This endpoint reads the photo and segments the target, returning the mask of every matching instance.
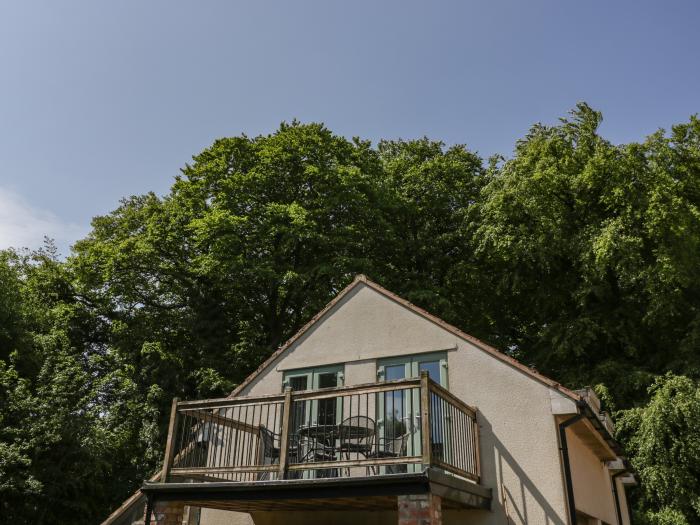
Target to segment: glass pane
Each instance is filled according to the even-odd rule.
[[[383,442],[383,447],[386,452],[393,452],[394,442],[395,438],[399,437],[405,432],[404,409],[404,400],[403,391],[392,391],[385,394],[384,406],[385,420]],[[395,365],[390,365],[385,367],[386,380],[395,380],[404,379],[406,375],[406,368],[405,364],[399,364]]]
[[[405,364],[400,364],[398,365],[390,365],[385,367],[385,376],[386,380],[396,380],[405,378]]]
[[[440,382],[440,361],[427,361],[425,362],[419,362],[418,371],[420,375],[423,371],[427,371],[431,379],[439,384]]]
[[[330,399],[323,399],[318,401],[318,424],[323,425],[332,425],[336,424],[336,411],[337,405],[335,397]]]
[[[317,422],[321,425],[335,425],[337,421],[336,420],[337,402],[335,397],[330,399],[323,399],[318,401],[318,415]],[[336,372],[328,372],[324,373],[318,373],[318,388],[326,388],[338,386],[338,378]]]
[[[318,388],[326,388],[338,386],[337,383],[337,373],[332,372],[330,373],[322,373],[318,375]]]
[[[387,446],[394,446],[389,441],[404,434],[407,430],[406,425],[404,391],[393,391],[385,393],[385,411],[386,423],[384,427],[384,434]]]
[[[292,390],[297,391],[302,391],[308,389],[308,376],[294,376],[289,378],[289,384]]]
[[[382,447],[386,452],[393,452],[395,438],[399,437],[406,431],[405,424],[405,407],[403,391],[392,391],[384,393],[384,415],[385,421],[383,426]],[[390,365],[385,366],[385,378],[387,381],[405,379],[406,375],[406,365],[403,363],[400,364]]]
[[[432,451],[433,455],[443,461],[444,443],[443,429],[447,423],[443,404],[437,396],[431,394],[431,429]],[[419,373],[427,371],[430,378],[434,381],[440,384],[440,361],[427,361],[425,362],[419,362],[418,367]]]

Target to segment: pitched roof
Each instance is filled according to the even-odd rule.
[[[582,400],[580,395],[489,345],[404,299],[369,279],[364,275],[360,274],[295,334],[281,346],[236,388],[231,393],[228,397],[235,397],[244,389],[262,372],[268,367],[318,322],[339,302],[352,290],[359,285],[363,284],[458,337],[472,344],[481,350],[524,373],[539,382],[544,384],[577,401]]]

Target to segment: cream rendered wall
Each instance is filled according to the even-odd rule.
[[[570,460],[575,504],[577,509],[588,515],[604,521],[612,525],[617,524],[617,519],[611,481],[610,474],[604,463],[591,451],[569,427],[567,431],[567,442]],[[620,494],[620,503],[625,503],[624,494]]]
[[[531,524],[563,525],[567,522],[564,490],[550,388],[511,366],[497,359],[367,286],[359,284],[244,390],[240,395],[261,395],[281,392],[283,371],[345,362],[345,385],[376,382],[376,358],[447,350],[449,389],[466,402],[478,408],[481,440],[482,484],[493,489],[493,511],[446,512],[445,522],[490,525]],[[281,513],[278,517],[268,514],[258,516],[255,524],[292,523],[290,513]],[[335,523],[359,523],[355,513],[336,513]],[[249,515],[229,513],[231,525],[249,525]],[[307,513],[300,523],[330,523],[317,513]],[[203,513],[202,525],[220,525],[205,520]],[[395,518],[381,523],[396,523]]]
[[[249,514],[245,513],[238,513],[213,509],[203,508],[200,515],[200,525],[257,525]]]
[[[483,521],[473,523],[505,523],[497,520],[499,516],[508,516],[508,523],[523,524],[565,524],[567,520],[565,497],[558,444],[556,422],[553,415],[549,388],[514,368],[466,342],[460,341],[457,350],[448,354],[449,389],[466,402],[477,407],[481,441],[482,484],[494,490],[493,516],[485,516]]]
[[[629,514],[629,509],[627,501],[627,497],[625,485],[617,478],[616,484],[620,506],[621,513],[622,517],[622,525],[631,525],[631,520]]]
[[[376,374],[368,374],[369,368],[373,368],[375,359],[384,357],[450,349],[456,346],[457,338],[443,329],[423,319],[361,283],[348,293],[323,320],[315,325],[267,370],[261,373],[240,395],[261,395],[281,392],[282,375],[285,370],[352,362],[365,361],[358,370],[351,366],[346,367],[345,384],[360,382],[376,382]],[[354,381],[355,372],[360,380]]]

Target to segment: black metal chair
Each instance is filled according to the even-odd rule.
[[[373,443],[375,435],[375,421],[366,416],[352,416],[344,420],[340,426],[339,451],[346,454],[348,460],[350,453],[356,453],[361,454],[365,457],[372,452]]]
[[[279,442],[279,434],[275,433],[263,426],[259,426],[260,452],[260,464],[265,464],[265,461],[269,459],[271,464],[278,464],[280,459],[280,449],[277,445]],[[295,463],[299,455],[299,445],[295,435],[291,434],[288,452],[288,458],[291,463]],[[269,472],[261,472],[258,477],[258,480],[269,479]]]
[[[279,461],[280,453],[280,448],[276,446],[275,440],[278,435],[263,426],[259,426],[259,435],[261,443],[261,455],[263,460],[270,458],[273,462]]]
[[[407,448],[408,440],[411,434],[410,432],[408,432],[396,437],[380,437],[377,442],[377,448],[368,454],[366,458],[379,459],[405,457],[407,454]],[[399,473],[405,471],[405,465],[387,465],[387,471],[390,473]],[[378,473],[378,466],[373,466],[372,470],[374,474]]]
[[[337,477],[337,468],[324,468],[314,469],[314,463],[319,462],[328,462],[337,460],[333,449],[318,443],[310,443],[303,456],[301,456],[300,463],[305,463],[309,466],[308,470],[314,470],[316,478],[328,478]]]
[[[376,432],[376,428],[374,420],[366,416],[358,416],[350,416],[341,422],[339,436],[339,446],[338,450],[341,456],[344,454],[346,459],[350,460],[350,454],[362,455],[366,458],[372,451]],[[350,475],[349,467],[345,469],[348,476]],[[369,475],[369,468],[367,472]]]

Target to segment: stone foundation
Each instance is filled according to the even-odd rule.
[[[156,502],[153,506],[150,525],[183,525],[186,523],[185,519],[187,514],[185,505],[183,503],[174,501],[167,501],[165,502]]]

